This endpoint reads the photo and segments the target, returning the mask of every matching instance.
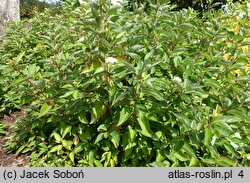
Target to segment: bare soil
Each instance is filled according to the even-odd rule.
[[[6,127],[7,134],[2,136],[0,136],[0,167],[25,167],[29,166],[29,158],[28,154],[22,154],[18,156],[16,154],[10,153],[7,150],[4,146],[7,142],[9,137],[12,135],[13,135],[13,127],[15,124],[16,119],[23,119],[25,112],[26,111],[22,110],[20,111],[14,112],[10,115],[5,115],[1,120],[0,118],[0,123],[4,124]]]

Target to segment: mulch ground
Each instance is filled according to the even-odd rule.
[[[10,115],[5,115],[1,120],[0,118],[0,123],[4,124],[6,127],[7,134],[3,136],[0,136],[0,167],[25,167],[29,166],[29,158],[28,154],[22,154],[18,156],[16,154],[8,152],[6,148],[4,148],[4,145],[7,143],[8,139],[9,136],[13,135],[13,127],[15,124],[16,119],[21,119],[23,118],[25,114],[24,110],[22,110],[20,111],[14,112]]]

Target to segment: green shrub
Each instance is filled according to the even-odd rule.
[[[20,146],[16,153],[31,152],[32,166],[199,166],[250,166],[250,133],[249,77],[245,64],[249,64],[249,54],[242,51],[241,47],[250,44],[244,39],[249,38],[249,9],[244,5],[229,6],[231,14],[222,11],[206,13],[201,20],[197,13],[190,9],[177,12],[170,11],[170,6],[160,3],[148,14],[141,9],[129,12],[111,6],[102,0],[100,4],[88,3],[74,9],[62,3],[64,13],[53,17],[50,10],[28,21],[29,27],[23,27],[23,21],[12,26],[0,49],[0,75],[0,82],[6,91],[3,97],[6,105],[17,105],[30,104],[24,121],[17,122],[15,139]],[[238,16],[240,12],[246,12],[239,22],[239,33],[232,31],[228,19]],[[236,76],[234,72],[239,70],[241,74]]]
[[[41,13],[47,8],[51,8],[52,9],[57,13],[60,11],[56,10],[59,8],[54,4],[49,4],[45,2],[42,2],[38,0],[20,0],[20,16],[22,19],[26,18],[30,18],[35,16],[36,14]]]

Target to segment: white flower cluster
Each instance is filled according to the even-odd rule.
[[[119,3],[123,1],[121,0],[111,0],[111,3],[116,6],[120,6],[121,4]]]
[[[113,64],[119,61],[115,58],[111,57],[107,57],[105,60],[106,63],[110,63]]]
[[[177,76],[173,77],[173,79],[172,80],[179,83],[182,82],[182,81],[180,77],[175,77]]]

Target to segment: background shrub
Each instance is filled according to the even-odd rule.
[[[49,4],[45,2],[42,2],[38,0],[20,0],[20,15],[22,19],[27,18],[31,18],[35,16],[37,14],[41,13],[47,8],[49,8],[53,9],[54,13],[58,13],[59,11],[59,6],[56,4]]]
[[[241,2],[243,1],[235,0],[161,0],[161,2],[169,2],[173,5],[175,5],[175,10],[179,10],[191,8],[198,11],[199,13],[204,12],[212,10],[217,10],[221,8],[227,4],[227,3],[234,2]],[[146,5],[146,9],[150,9],[149,3],[150,4],[156,4],[160,1],[154,0],[127,0],[128,4],[128,8],[129,6],[130,10],[133,10],[136,6],[135,5]]]
[[[249,166],[250,140],[249,69],[249,52],[244,49],[249,49],[249,9],[246,4],[228,5],[229,14],[221,11],[206,13],[201,19],[194,10],[171,11],[171,5],[159,2],[148,15],[141,7],[134,12],[130,12],[111,6],[103,0],[97,3],[88,3],[73,8],[66,3],[62,3],[63,13],[56,16],[51,16],[52,10],[47,10],[42,14],[28,21],[30,27],[24,27],[22,22],[12,25],[10,31],[0,47],[0,64],[1,78],[0,83],[5,93],[3,97],[4,105],[30,105],[24,121],[17,121],[16,135],[15,139],[19,146],[17,153],[31,152],[32,166],[200,166]],[[238,19],[237,26],[232,25],[234,19]]]

